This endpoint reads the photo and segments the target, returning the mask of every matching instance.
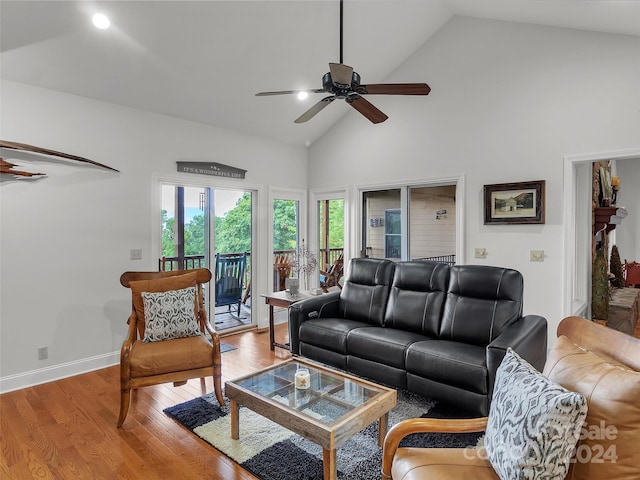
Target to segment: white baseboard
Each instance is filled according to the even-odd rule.
[[[120,351],[109,353],[79,360],[12,375],[0,378],[0,393],[5,393],[73,376],[119,364],[120,358]]]

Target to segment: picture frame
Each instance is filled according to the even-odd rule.
[[[524,182],[484,185],[484,224],[502,225],[517,224],[545,224],[545,180]]]

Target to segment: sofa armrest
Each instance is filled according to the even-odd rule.
[[[299,330],[302,323],[308,319],[319,318],[336,317],[338,312],[338,303],[340,295],[340,291],[325,294],[294,303],[289,309],[289,341],[292,354],[299,354]]]
[[[509,346],[518,354],[542,373],[546,361],[547,353],[547,322],[545,318],[537,315],[526,315],[508,327],[495,339],[487,346],[486,357],[489,380],[489,398],[491,398],[497,369],[504,357]]]

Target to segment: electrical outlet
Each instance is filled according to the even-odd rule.
[[[486,257],[486,249],[484,248],[475,248],[475,258],[480,259],[485,259]]]
[[[38,347],[38,360],[44,360],[48,358],[48,346]]]
[[[530,261],[533,262],[543,262],[544,260],[544,251],[542,250],[530,250]]]
[[[142,260],[142,249],[131,249],[130,252],[130,259],[133,260]]]

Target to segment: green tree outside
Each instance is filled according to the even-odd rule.
[[[282,250],[293,250],[297,248],[297,239],[298,235],[297,228],[297,201],[276,199],[274,202],[274,243],[273,248],[275,251]]]
[[[245,192],[237,202],[235,207],[223,216],[215,218],[215,253],[251,252],[251,196],[250,192]],[[297,246],[298,235],[297,228],[297,202],[289,200],[283,200],[275,199],[274,204],[274,250],[295,250]],[[204,215],[195,215],[185,227],[185,255],[205,255],[205,224]],[[330,200],[329,205],[329,248],[342,248],[344,244],[344,200]],[[162,255],[168,257],[176,256],[174,241],[175,217],[168,218],[167,210],[162,210]]]
[[[241,198],[236,202],[236,206],[222,217],[215,217],[215,253],[238,253],[251,251],[251,193],[245,192]]]

